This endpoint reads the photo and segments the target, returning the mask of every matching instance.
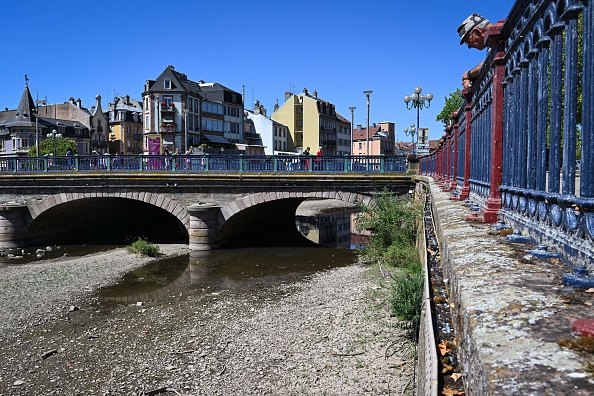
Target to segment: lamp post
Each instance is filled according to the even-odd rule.
[[[415,108],[417,109],[417,122],[416,126],[420,131],[420,110],[423,108],[430,108],[430,103],[433,98],[434,97],[432,93],[428,93],[425,95],[421,95],[422,91],[422,87],[418,86],[414,88],[414,93],[410,95],[407,95],[404,97],[404,101],[408,110]],[[416,152],[413,140],[413,153]]]
[[[414,143],[414,136],[416,132],[415,124],[413,122],[410,127],[410,131],[408,128],[405,128],[404,131],[405,135],[411,135],[411,141],[412,143],[411,148],[411,152],[412,152],[416,151],[413,149],[415,148]]]
[[[183,109],[184,119],[184,141],[183,150],[184,148],[183,154],[187,153],[189,145],[188,144],[188,114],[189,110],[187,109]]]
[[[47,134],[47,138],[51,138],[53,141],[53,156],[55,159],[56,155],[56,138],[61,138],[62,136],[62,134],[58,133],[55,129],[51,131],[53,132]]]
[[[374,91],[370,90],[367,90],[362,92],[366,95],[367,101],[367,122],[366,143],[366,154],[368,157],[369,153],[369,127],[370,121],[369,123],[370,105],[370,94]]]
[[[353,150],[353,139],[354,121],[354,111],[356,108],[357,107],[352,106],[348,108],[351,112],[352,117],[351,118],[351,129],[350,148],[350,153],[352,156]]]

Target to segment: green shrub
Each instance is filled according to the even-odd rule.
[[[371,232],[368,246],[358,252],[364,261],[382,261],[389,265],[403,267],[416,260],[414,255],[417,230],[417,223],[420,219],[421,211],[410,198],[401,198],[393,195],[386,191],[374,195],[373,206],[361,204],[361,215],[357,217],[356,226],[359,231],[367,230]]]
[[[395,316],[403,322],[402,326],[414,330],[411,334],[416,336],[420,323],[423,292],[424,274],[418,251],[416,247],[417,227],[421,220],[422,209],[409,198],[400,198],[385,191],[374,196],[374,206],[361,205],[362,214],[358,217],[356,226],[358,230],[369,230],[371,233],[368,246],[359,250],[359,255],[363,260],[382,263],[397,268],[394,272],[391,300],[391,308]]]
[[[423,284],[424,280],[422,268],[417,264],[413,264],[395,275],[395,280],[393,285],[392,298],[392,311],[398,319],[412,323],[414,329],[418,329],[421,317],[421,311],[423,292]]]
[[[137,240],[127,247],[127,250],[132,253],[152,257],[158,256],[159,252],[159,246],[151,243],[142,238],[138,238]]]

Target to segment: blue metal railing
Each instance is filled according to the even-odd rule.
[[[53,172],[186,172],[192,173],[201,172],[295,172],[330,173],[358,172],[373,173],[406,173],[408,164],[406,156],[277,156],[257,156],[204,154],[206,155],[174,155],[170,156],[158,155],[89,155],[30,157],[20,157],[0,158],[0,173]]]
[[[594,63],[592,52],[594,45],[594,2],[587,0],[517,0],[506,21],[491,26],[489,33],[489,50],[483,67],[471,89],[463,91],[466,101],[453,120],[458,126],[456,187],[469,188],[471,198],[483,203],[484,220],[506,219],[541,243],[556,245],[559,251],[579,263],[593,263],[594,259]],[[453,137],[447,135],[434,153],[421,159],[420,169],[445,183],[450,170],[443,166],[451,152],[449,142]],[[469,178],[464,171],[467,163],[471,165]],[[582,164],[578,172],[576,159]],[[432,163],[438,164],[434,171]]]

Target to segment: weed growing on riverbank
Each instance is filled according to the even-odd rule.
[[[159,253],[159,246],[151,243],[139,237],[137,240],[127,247],[127,250],[132,253],[152,257],[156,257]]]
[[[392,293],[391,306],[394,314],[401,320],[411,325],[412,329],[417,329],[420,321],[420,312],[422,304],[423,284],[423,272],[416,246],[417,232],[417,226],[421,219],[422,209],[411,200],[391,195],[386,191],[374,196],[374,206],[361,205],[362,214],[357,220],[357,229],[370,231],[369,244],[366,248],[359,250],[360,257],[367,262],[377,262],[397,269],[392,276],[394,280]]]

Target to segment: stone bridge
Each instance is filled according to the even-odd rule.
[[[361,202],[370,203],[373,193],[386,189],[397,194],[406,194],[414,188],[412,177],[401,174],[275,174],[241,173],[176,174],[166,173],[76,173],[67,174],[3,174],[0,178],[0,248],[32,246],[67,242],[71,244],[98,243],[109,244],[141,236],[156,242],[187,242],[192,250],[206,250],[238,244],[248,246],[267,244],[272,240],[286,242],[301,237],[296,228],[294,218],[297,207],[306,199],[336,199],[351,203]]]

